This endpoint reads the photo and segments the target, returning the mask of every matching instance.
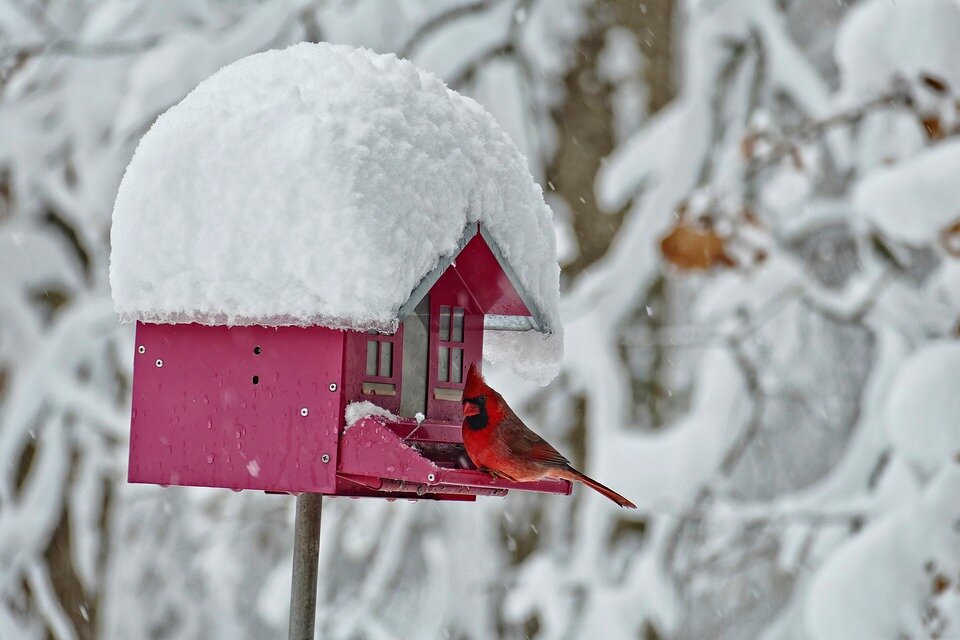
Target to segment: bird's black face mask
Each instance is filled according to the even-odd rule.
[[[463,409],[466,425],[473,430],[479,430],[484,428],[488,425],[489,419],[486,404],[486,397],[483,395],[475,397],[463,399]]]

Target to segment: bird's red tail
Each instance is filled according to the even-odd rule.
[[[636,509],[636,505],[626,498],[611,489],[571,467],[565,470],[570,475],[564,479],[579,481],[613,501],[621,507]]]

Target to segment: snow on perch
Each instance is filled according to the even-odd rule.
[[[558,313],[559,277],[551,213],[521,154],[484,108],[403,59],[344,46],[308,43],[249,56],[220,70],[160,117],[141,141],[120,185],[113,214],[111,280],[116,310],[126,320],[165,323],[324,326],[340,329],[394,331],[413,293],[440,268],[451,262],[480,224],[487,242],[529,306],[530,326],[540,331],[506,332],[489,317],[486,358],[511,363],[519,373],[545,381],[555,374],[563,351]]]
[[[378,416],[386,420],[396,421],[400,418],[388,410],[381,407],[370,401],[352,402],[346,406],[344,415],[345,421],[345,428],[351,427],[362,419],[366,417]]]
[[[137,324],[128,479],[133,482],[334,495],[467,500],[517,489],[570,494],[568,481],[507,482],[475,469],[463,453],[461,401],[467,369],[487,357],[543,381],[554,376],[563,348],[557,307],[559,274],[550,212],[521,155],[486,111],[404,60],[341,46],[303,44],[252,56],[220,70],[159,119],[141,141],[121,184],[114,211],[111,281],[117,312]]]

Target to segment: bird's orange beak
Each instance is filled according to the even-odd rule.
[[[464,402],[463,405],[463,412],[465,417],[469,417],[471,416],[478,415],[480,412],[479,406],[471,402]]]

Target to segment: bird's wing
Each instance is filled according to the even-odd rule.
[[[515,415],[505,416],[501,426],[502,439],[512,454],[519,457],[544,463],[551,466],[569,466],[569,461],[552,446],[540,436],[531,430]]]

